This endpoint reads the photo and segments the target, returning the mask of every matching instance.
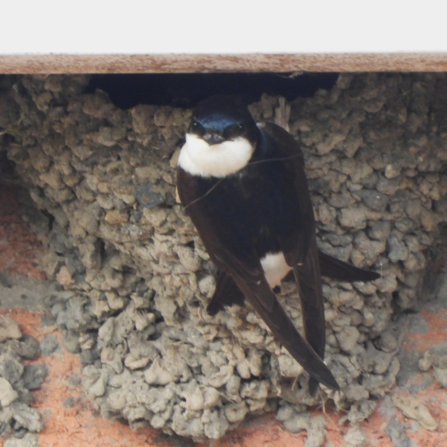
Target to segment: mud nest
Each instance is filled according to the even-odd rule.
[[[83,95],[88,76],[23,76],[2,91],[0,105],[11,112],[2,116],[1,148],[14,163],[38,210],[30,222],[47,248],[39,262],[49,277],[57,279],[63,290],[48,297],[47,304],[63,331],[67,348],[82,356],[85,389],[104,418],[124,419],[135,429],[149,424],[166,432],[199,440],[219,438],[247,415],[279,409],[278,417],[290,430],[301,424],[317,434],[324,431],[324,421],[310,419],[305,412],[309,406],[327,399],[346,411],[346,420],[356,423],[369,416],[375,407],[374,399],[383,396],[393,385],[400,366],[396,356],[401,338],[399,326],[393,323],[393,313],[416,305],[429,251],[447,214],[447,178],[443,174],[447,161],[447,78],[443,75],[342,75],[332,90],[319,90],[314,97],[292,101],[289,127],[305,153],[306,167],[318,225],[318,239],[321,250],[354,265],[379,271],[383,277],[373,283],[341,283],[325,280],[324,287],[327,328],[326,362],[342,388],[341,394],[324,389],[315,400],[308,395],[304,371],[275,340],[252,309],[234,306],[212,318],[203,311],[215,288],[214,269],[190,221],[175,198],[175,162],[192,111],[144,104],[125,111],[115,107],[103,91]],[[280,299],[298,327],[302,328],[298,296],[293,284],[284,284]],[[279,98],[265,96],[249,108],[257,121],[274,120]]]

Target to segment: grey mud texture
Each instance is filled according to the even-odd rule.
[[[378,270],[383,277],[371,284],[326,281],[324,285],[327,327],[327,363],[342,388],[341,394],[325,389],[313,400],[307,393],[306,376],[299,365],[276,342],[252,309],[233,307],[210,319],[204,309],[213,292],[215,272],[195,230],[176,199],[175,182],[176,158],[192,111],[144,104],[125,111],[114,106],[105,93],[83,94],[88,76],[23,76],[3,88],[1,96],[11,112],[3,118],[2,148],[15,165],[40,213],[29,214],[30,223],[47,248],[40,262],[50,278],[56,278],[63,290],[50,295],[45,302],[63,331],[67,349],[81,354],[85,389],[104,418],[126,420],[134,430],[149,424],[166,432],[199,440],[219,438],[249,415],[279,409],[278,418],[293,431],[308,429],[317,439],[324,430],[324,419],[310,420],[307,406],[329,400],[346,413],[345,419],[356,425],[374,411],[375,401],[393,387],[400,366],[397,357],[402,331],[392,320],[393,313],[416,306],[429,252],[447,215],[447,178],[444,173],[447,162],[447,77],[441,74],[342,75],[331,91],[319,90],[313,98],[292,101],[289,128],[302,147],[318,225],[318,242],[323,251],[358,266]],[[274,120],[280,100],[266,96],[249,108],[257,121]],[[298,327],[302,328],[298,297],[293,284],[284,284],[281,300]]]
[[[31,336],[22,334],[17,322],[5,314],[0,314],[0,437],[9,436],[5,443],[5,447],[32,445],[37,445],[37,434],[43,427],[43,422],[39,411],[32,407],[33,397],[30,391],[38,389],[48,374],[48,370],[45,364],[23,364],[27,361],[37,359],[41,353],[39,342]]]

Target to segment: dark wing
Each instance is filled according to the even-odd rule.
[[[178,167],[177,178],[178,191],[180,198],[198,231],[210,257],[219,269],[229,274],[242,292],[270,329],[277,340],[284,345],[291,354],[314,379],[333,389],[339,389],[338,385],[329,369],[306,341],[301,336],[281,306],[265,279],[263,270],[256,252],[244,254],[244,259],[240,259],[223,246],[219,238],[218,223],[206,211],[206,201],[200,201],[194,192],[199,190],[194,183],[196,179]]]
[[[302,263],[293,265],[293,269],[298,286],[304,327],[307,340],[320,358],[324,359],[325,345],[325,326],[324,305],[321,280],[320,267],[315,237],[311,241],[310,249]],[[309,393],[314,396],[318,388],[318,381],[312,376],[309,382]]]
[[[317,298],[322,292],[315,287],[317,273],[310,267],[314,265],[315,259],[312,248],[309,254],[309,262],[305,262],[301,267],[296,266],[296,274],[300,291],[300,296],[307,296],[312,299],[302,299],[303,317],[306,336],[309,343],[313,342],[312,347],[322,359],[324,355],[325,333],[324,308],[322,299]],[[307,351],[300,352],[300,346],[306,343],[303,339],[298,345],[295,341],[296,330],[280,306],[271,312],[274,316],[274,320],[269,323],[270,315],[265,314],[254,305],[255,308],[270,328],[274,324],[278,329],[277,339],[284,345],[307,371],[305,364],[309,364],[309,368],[321,370],[321,364],[311,365],[312,357],[308,361],[306,357]],[[234,304],[243,305],[245,297],[231,276],[221,271],[217,278],[216,289],[212,299],[207,307],[208,314],[213,316],[225,306]],[[315,396],[321,376],[316,379],[314,374],[309,382],[309,392]],[[292,346],[288,346],[291,340],[293,342]],[[329,376],[324,380],[332,380]]]
[[[286,159],[283,164],[289,172],[294,183],[294,191],[297,199],[300,217],[298,222],[294,222],[289,231],[278,234],[278,240],[285,257],[287,263],[291,266],[302,262],[306,256],[310,247],[311,241],[315,233],[315,223],[312,204],[308,188],[307,181],[304,169],[304,158],[302,152],[294,138],[284,129],[272,123],[267,123],[260,126],[260,130],[276,149],[278,157]]]
[[[278,232],[277,238],[287,263],[293,269],[300,293],[300,300],[302,312],[302,317],[307,341],[320,358],[324,359],[325,339],[325,322],[320,267],[315,236],[315,223],[313,209],[304,168],[304,160],[303,155],[297,143],[291,135],[282,128],[274,124],[266,124],[264,128],[265,135],[274,141],[273,145],[281,158],[285,157],[284,165],[293,180],[294,191],[289,194],[295,194],[298,209],[296,213],[300,220],[293,223],[286,233]],[[315,394],[318,388],[318,380],[314,375],[309,382],[309,390],[311,394]]]
[[[235,282],[239,288],[244,294],[250,303],[271,330],[275,337],[290,353],[311,376],[311,380],[318,385],[319,382],[334,390],[340,390],[339,386],[332,374],[323,361],[313,348],[299,333],[280,304],[264,278],[260,284],[250,283],[238,277],[234,277]],[[274,306],[269,312],[261,303],[267,300],[274,302]],[[264,295],[270,295],[270,298],[265,298]],[[309,391],[314,391],[311,387]]]

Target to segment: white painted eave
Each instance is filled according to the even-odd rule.
[[[126,0],[118,2],[99,0],[56,1],[52,0],[14,0],[2,4],[2,25],[0,29],[0,73],[63,73],[257,71],[445,71],[447,67],[447,28],[445,24],[445,5],[439,0],[416,2],[396,0],[365,2],[357,0],[272,0],[268,1],[252,0]]]

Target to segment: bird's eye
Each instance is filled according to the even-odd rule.
[[[203,135],[205,132],[203,127],[199,122],[195,121],[193,121],[190,126],[190,127],[189,131],[195,134],[199,135]]]
[[[228,140],[236,138],[242,135],[242,134],[245,130],[245,127],[243,123],[239,123],[228,126],[224,131],[224,135],[223,133],[224,138]]]

